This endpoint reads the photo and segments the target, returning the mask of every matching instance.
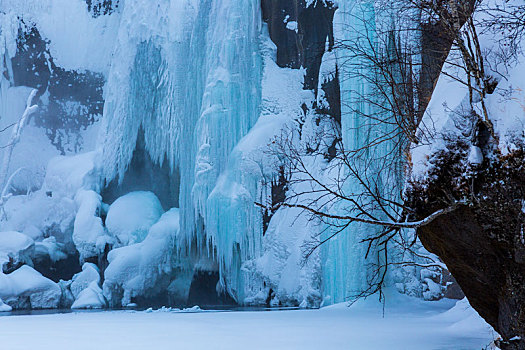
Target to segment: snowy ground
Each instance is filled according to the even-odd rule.
[[[395,295],[388,300],[383,319],[381,306],[375,301],[370,299],[348,308],[341,304],[319,310],[303,310],[264,312],[259,311],[182,313],[178,312],[140,312],[124,311],[0,317],[0,348],[5,350],[30,349],[74,349],[78,350],[133,349],[348,349],[484,349],[493,339],[494,333],[463,300],[454,306],[455,301],[425,302]]]

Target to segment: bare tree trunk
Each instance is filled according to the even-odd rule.
[[[14,125],[9,143],[5,146],[6,148],[5,150],[1,168],[0,169],[0,180],[3,187],[7,186],[8,174],[10,165],[13,151],[15,146],[20,140],[21,134],[30,116],[38,110],[38,105],[32,105],[33,101],[38,91],[35,89],[31,91],[26,103],[26,107],[22,116],[18,122]]]

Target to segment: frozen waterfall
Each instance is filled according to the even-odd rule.
[[[270,38],[259,0],[120,0],[114,10],[93,14],[83,0],[40,1],[37,5],[7,0],[12,12],[0,15],[0,50],[7,63],[6,74],[12,76],[9,57],[15,56],[19,15],[39,30],[46,55],[57,55],[56,62],[75,72],[89,69],[100,75],[103,83],[103,112],[96,124],[99,139],[88,135],[93,145],[84,149],[90,154],[50,162],[38,198],[50,208],[61,205],[65,218],[41,218],[40,226],[27,223],[29,215],[16,217],[16,211],[3,227],[26,233],[38,226],[39,234],[56,226],[62,230],[57,245],[68,244],[80,255],[79,264],[99,262],[100,274],[109,273],[102,289],[109,304],[132,303],[134,297],[153,296],[162,289],[187,299],[193,278],[203,271],[218,274],[217,293],[226,293],[241,304],[300,305],[307,308],[342,301],[364,289],[369,281],[370,269],[365,259],[366,247],[360,241],[372,233],[369,226],[353,224],[303,262],[303,245],[317,242],[330,232],[296,208],[280,208],[269,216],[254,203],[271,201],[273,187],[278,181],[281,158],[268,152],[268,145],[287,128],[295,131],[302,148],[317,129],[334,127],[319,116],[317,91],[305,89],[305,75],[313,73],[306,68],[294,69],[276,65],[277,48]],[[373,108],[363,97],[374,93],[369,80],[375,73],[365,61],[355,58],[346,63],[352,52],[342,46],[328,53],[320,73],[341,74],[341,137],[347,150],[359,149],[394,131],[391,123],[370,124],[367,115],[376,114],[388,121],[389,116]],[[335,40],[382,47],[377,28],[390,25],[389,14],[376,14],[375,1],[345,0],[338,2],[334,23]],[[156,214],[140,234],[118,235],[119,224],[128,211],[124,209],[115,224],[110,203],[118,203],[118,198],[138,198],[139,191],[155,198]],[[356,153],[358,167],[367,168],[378,185],[388,193],[399,184],[390,177],[382,178],[380,166],[374,161],[394,154],[396,139]],[[1,113],[6,114],[5,100],[26,94],[26,87],[11,88],[13,82],[1,77]],[[79,50],[93,53],[80,60],[62,52],[73,44],[67,31],[75,31]],[[288,34],[303,36],[301,20],[287,16],[285,26]],[[129,280],[129,271],[147,271],[148,278],[138,281]],[[68,11],[77,14],[60,25],[52,19]],[[362,191],[362,184],[350,181],[344,185],[349,193]],[[40,205],[28,195],[20,199],[15,196],[11,203],[30,201],[35,208]],[[306,1],[305,12],[326,2]],[[42,89],[42,101],[49,99],[49,91]],[[325,160],[321,160],[316,171],[322,173]],[[317,53],[307,52],[312,63]],[[394,177],[402,174],[402,170],[394,169]],[[68,178],[71,168],[79,171]],[[317,34],[310,28],[310,34],[316,40]]]

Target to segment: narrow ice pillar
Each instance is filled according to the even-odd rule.
[[[366,177],[379,175],[372,162],[374,157],[380,156],[385,151],[378,146],[369,147],[378,133],[376,129],[382,125],[372,122],[372,117],[377,117],[381,115],[374,106],[374,87],[370,80],[376,79],[374,69],[366,56],[375,54],[377,48],[376,35],[375,0],[345,0],[340,2],[334,20],[334,30],[336,37],[336,54],[340,71],[342,112],[341,131],[345,152],[357,151],[351,155],[354,166],[358,172],[367,170]],[[329,241],[322,247],[323,271],[323,291],[326,303],[333,303],[351,299],[366,289],[370,276],[368,263],[376,257],[376,252],[371,251],[369,259],[365,260],[367,247],[362,240],[377,232],[377,228],[358,223],[353,223]],[[365,188],[351,175],[344,184],[344,192],[350,194],[364,193]],[[349,202],[341,202],[338,210],[347,215],[356,214]],[[332,235],[334,228],[325,233],[326,237]]]

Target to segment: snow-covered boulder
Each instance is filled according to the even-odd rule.
[[[94,257],[104,250],[106,243],[111,241],[111,238],[107,235],[100,216],[102,209],[102,197],[94,191],[90,190],[79,190],[74,198],[78,208],[74,223],[73,241],[80,254],[81,260],[85,261],[87,258]]]
[[[100,275],[99,268],[95,265],[91,263],[85,263],[82,267],[82,271],[74,275],[71,282],[70,289],[76,300],[83,290],[85,290],[94,281],[97,285],[100,281]]]
[[[15,266],[19,264],[31,264],[33,253],[34,255],[34,241],[30,238],[23,234],[15,231],[10,231],[6,232],[0,232],[0,272],[2,272],[5,266],[11,263],[11,265]]]
[[[51,159],[48,164],[44,184],[42,189],[53,196],[67,197],[73,199],[79,189],[88,189],[100,191],[100,178],[98,174],[97,158],[98,152],[89,152],[73,156],[60,156]]]
[[[163,213],[163,209],[161,203],[154,193],[143,191],[139,191],[129,193],[119,198],[110,206],[106,220],[106,226],[110,234],[115,237],[120,245],[127,245],[142,242],[148,233],[148,231],[159,219]]]
[[[0,223],[2,231],[17,231],[25,234],[36,241],[41,240],[50,232],[54,235],[59,243],[67,243],[71,242],[71,234],[76,211],[76,205],[72,199],[65,197],[59,197],[41,190],[27,195],[14,196],[9,199],[4,206],[6,219]]]
[[[60,286],[56,283],[44,277],[30,266],[24,265],[15,271],[9,274],[0,273],[0,298],[6,303],[15,308],[26,307],[34,309],[39,309],[56,308],[59,306],[62,294]],[[29,306],[26,302],[29,301]]]
[[[109,265],[105,271],[105,279],[103,287],[104,295],[113,306],[118,305],[119,301],[124,306],[128,305],[133,297],[155,294],[163,288],[167,288],[170,281],[173,263],[172,258],[175,243],[175,239],[179,232],[179,209],[171,209],[163,215],[157,223],[151,227],[147,236],[143,242],[112,250],[108,255]]]
[[[73,309],[101,309],[106,307],[106,302],[102,292],[102,290],[98,284],[98,281],[94,281],[89,284],[89,286],[83,290],[82,290],[75,301],[71,307]]]

